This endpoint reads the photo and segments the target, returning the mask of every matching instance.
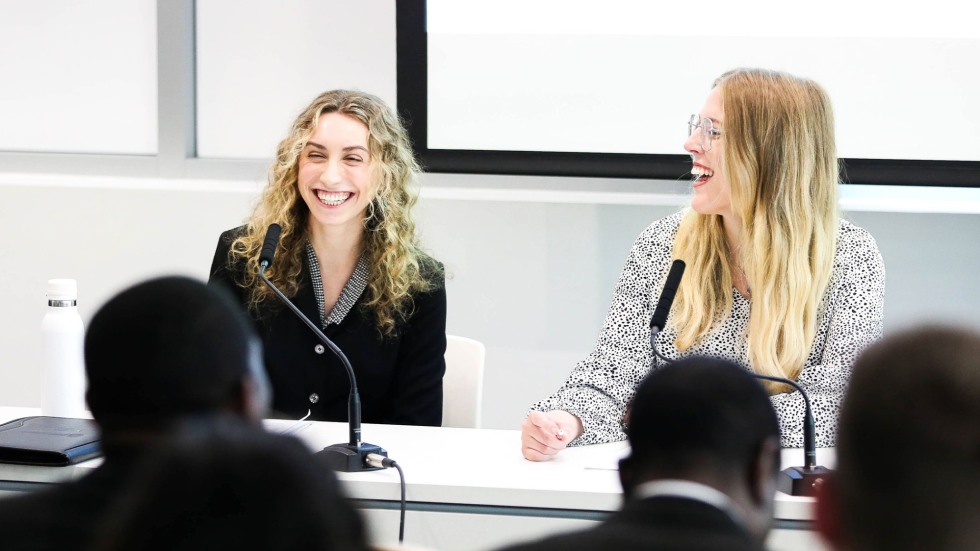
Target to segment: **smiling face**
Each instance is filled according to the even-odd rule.
[[[725,147],[724,128],[724,113],[721,86],[716,86],[709,95],[700,113],[702,119],[708,118],[712,120],[715,128],[722,131],[721,136],[711,139],[711,149],[705,152],[702,142],[703,128],[695,129],[683,145],[692,158],[692,174],[696,177],[693,183],[694,196],[690,206],[700,214],[712,214],[726,216],[732,216],[730,186],[725,173],[723,160]]]
[[[298,176],[298,189],[310,212],[310,231],[338,229],[362,232],[364,212],[374,197],[376,189],[372,176],[372,166],[368,142],[369,130],[362,122],[349,116],[335,112],[321,115],[315,132],[309,139],[300,156]]]

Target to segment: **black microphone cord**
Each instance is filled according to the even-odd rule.
[[[783,383],[794,387],[802,397],[804,404],[803,435],[804,457],[804,466],[801,470],[792,467],[783,471],[789,483],[780,489],[791,495],[814,495],[814,490],[829,471],[816,465],[815,426],[812,408],[809,397],[802,387],[797,382],[787,378],[756,374],[750,369],[749,374],[757,379]],[[656,338],[665,326],[668,315],[685,269],[685,263],[677,258],[672,264],[650,323],[650,344],[654,357],[667,364],[674,363],[659,351]],[[623,421],[624,429],[628,422],[630,405],[628,405]],[[655,360],[651,360],[651,370],[655,367]]]
[[[350,386],[348,401],[348,415],[349,437],[347,444],[337,444],[326,447],[320,452],[328,457],[331,468],[338,471],[357,472],[364,470],[368,467],[364,459],[366,454],[375,452],[387,456],[387,452],[378,446],[361,442],[361,405],[354,372],[349,360],[336,344],[324,335],[320,328],[314,323],[266,276],[265,271],[272,264],[281,233],[281,227],[274,223],[269,225],[260,255],[258,275],[262,281],[281,301],[291,311],[295,314],[342,363],[346,371]]]
[[[402,544],[404,540],[405,518],[406,514],[406,483],[404,474],[402,469],[398,463],[392,462],[398,473],[400,478],[400,513],[399,536],[399,544]]]
[[[404,540],[404,534],[406,510],[406,482],[403,470],[399,464],[394,460],[379,454],[372,453],[367,455],[365,460],[369,465],[380,468],[395,468],[399,474],[400,482],[400,511],[399,534],[399,544],[402,544]]]
[[[651,336],[650,338],[652,351],[655,356],[665,363],[668,364],[673,362],[673,360],[663,355],[658,349],[656,342],[656,338],[660,331],[659,327],[655,326],[651,328]]]
[[[783,377],[764,375],[751,372],[749,374],[755,378],[785,384],[791,386],[798,391],[804,402],[804,424],[803,428],[804,446],[804,467],[811,470],[816,468],[815,423],[812,411],[812,406],[808,395],[801,386],[794,380]]]
[[[748,371],[753,378],[786,384],[793,387],[801,396],[804,402],[804,420],[803,424],[804,452],[804,462],[805,468],[811,470],[816,467],[815,434],[815,424],[810,400],[808,395],[796,381],[782,377],[763,375]],[[657,349],[655,338],[660,330],[655,326],[651,331],[651,346],[655,356],[668,364],[673,363],[673,360],[662,355]]]

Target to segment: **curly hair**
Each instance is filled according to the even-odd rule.
[[[368,142],[375,195],[367,207],[363,221],[365,236],[363,253],[368,260],[370,273],[362,307],[374,313],[382,335],[392,335],[398,323],[411,315],[414,307],[412,294],[432,290],[437,284],[443,267],[422,250],[416,237],[412,208],[417,200],[417,181],[421,170],[414,157],[408,136],[398,116],[377,96],[357,91],[333,90],[320,94],[297,117],[288,134],[279,144],[276,158],[269,172],[268,183],[246,223],[244,232],[232,243],[229,253],[229,264],[245,263],[244,280],[237,283],[249,290],[248,309],[257,313],[274,295],[258,278],[258,258],[267,226],[277,222],[282,229],[275,262],[266,275],[288,296],[293,297],[300,288],[310,213],[298,190],[298,167],[301,153],[316,130],[321,114],[340,113],[362,122],[368,129]]]
[[[703,277],[684,279],[678,291],[673,322],[678,329],[677,348],[682,351],[693,345],[732,309],[733,260],[743,267],[753,296],[747,335],[749,359],[755,372],[795,379],[805,363],[816,334],[818,310],[831,277],[838,229],[837,189],[839,172],[834,136],[833,115],[829,98],[816,82],[771,70],[739,69],[725,73],[715,83],[721,92],[725,117],[723,166],[731,187],[732,210],[741,221],[745,241],[741,251],[730,251],[720,215],[702,215],[690,209],[683,218],[675,240],[674,255]],[[792,390],[782,385],[766,385],[775,393]]]

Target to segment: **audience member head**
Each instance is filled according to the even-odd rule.
[[[261,345],[244,313],[223,290],[186,277],[161,277],[144,282],[124,290],[103,305],[89,323],[85,338],[85,360],[88,383],[86,398],[93,416],[102,429],[103,439],[109,446],[122,436],[164,431],[183,417],[226,412],[258,421],[268,400],[268,389],[261,357]]]
[[[620,474],[625,494],[629,497],[640,483],[666,479],[681,479],[708,485],[726,494],[737,508],[750,532],[762,541],[771,526],[780,454],[778,419],[764,387],[743,368],[727,360],[701,357],[689,357],[652,372],[640,383],[632,402],[628,431],[631,454],[620,462]]]
[[[919,550],[943,551],[980,549],[980,332],[930,325],[893,334],[868,347],[856,361],[841,412],[837,454],[837,473],[819,497],[818,527],[835,548],[858,550],[885,549],[892,551]]]
[[[188,422],[159,453],[149,455],[135,472],[132,481],[104,518],[95,547],[104,551],[138,549],[147,551],[164,550],[261,549],[267,551],[332,551],[366,549],[363,521],[341,490],[333,472],[313,455],[306,446],[294,437],[266,432],[230,419]]]

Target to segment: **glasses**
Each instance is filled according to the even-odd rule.
[[[702,118],[696,114],[692,114],[688,122],[689,136],[693,135],[695,128],[701,128],[701,137],[700,144],[704,151],[710,151],[712,146],[712,142],[720,137],[722,133],[719,129],[715,128],[715,124],[713,120],[709,118]]]

